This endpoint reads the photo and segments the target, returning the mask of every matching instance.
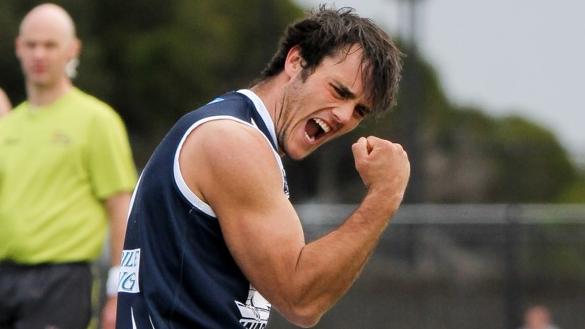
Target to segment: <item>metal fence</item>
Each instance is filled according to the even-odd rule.
[[[585,205],[404,205],[393,220],[363,273],[349,293],[330,311],[326,314],[316,328],[367,328],[422,329],[432,328],[515,329],[520,327],[523,310],[531,304],[544,304],[551,310],[555,322],[560,329],[585,328]],[[356,206],[350,205],[301,205],[296,208],[303,222],[308,241],[315,239],[338,226]],[[273,311],[269,329],[295,328]]]

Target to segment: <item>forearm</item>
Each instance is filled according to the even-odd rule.
[[[106,291],[108,298],[104,306],[101,319],[103,328],[115,328],[117,297],[118,275],[118,267],[120,264],[125,232],[127,218],[131,196],[129,192],[122,192],[108,198],[105,202],[106,208],[110,222],[110,248],[111,268],[109,272],[106,287]]]
[[[263,149],[265,141],[259,139],[254,149],[241,142],[242,138],[223,139],[222,143],[216,147],[209,143],[209,139],[201,140],[199,144],[208,149],[205,155],[210,158],[202,164],[196,163],[184,164],[183,168],[197,168],[197,181],[190,181],[187,174],[187,182],[192,189],[199,192],[214,209],[221,227],[224,238],[232,256],[246,277],[289,321],[302,326],[312,326],[346,292],[362,270],[368,258],[372,253],[391,216],[395,213],[402,199],[409,175],[409,165],[406,154],[400,146],[374,137],[360,139],[352,147],[358,172],[368,190],[368,194],[355,212],[337,229],[312,243],[306,244],[299,219],[291,204],[282,192],[282,176],[274,162],[273,154],[266,152],[252,159],[249,155]],[[225,158],[228,153],[215,151],[218,149],[230,149],[229,157]],[[202,156],[198,155],[191,158],[201,162]],[[226,129],[221,134],[230,136]],[[208,168],[207,172],[201,173],[202,168]]]
[[[123,192],[117,194],[106,201],[106,207],[110,221],[110,250],[111,266],[119,266],[121,259],[121,254],[124,240],[126,224],[126,220],[131,196],[129,192]]]
[[[355,212],[337,229],[317,240],[304,246],[298,259],[294,273],[295,301],[297,307],[308,308],[300,312],[323,314],[330,308],[346,293],[363,269],[368,259],[375,249],[381,235],[388,224],[389,220],[398,208],[399,201],[388,204],[388,197],[375,193],[370,193],[364,200]]]

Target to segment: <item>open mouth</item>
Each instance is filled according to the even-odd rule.
[[[331,131],[331,127],[324,121],[318,118],[312,118],[307,121],[305,128],[305,136],[311,143],[316,141],[325,135],[330,131]]]

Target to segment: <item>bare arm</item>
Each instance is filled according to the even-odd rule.
[[[120,192],[106,199],[105,204],[110,221],[110,246],[111,266],[117,266],[120,264],[123,244],[125,234],[126,222],[131,196],[130,192]]]
[[[1,117],[9,112],[12,108],[12,106],[9,99],[2,89],[0,87],[0,117]]]
[[[126,220],[129,208],[129,203],[132,195],[128,192],[120,192],[106,199],[105,205],[110,221],[110,250],[111,266],[114,267],[120,264],[126,225]],[[102,327],[105,329],[114,329],[115,327],[117,295],[109,295],[103,310],[102,313]]]
[[[302,326],[313,326],[327,310],[346,292],[365,265],[390,217],[397,209],[401,201],[409,174],[409,164],[405,153],[400,146],[377,138],[361,139],[353,147],[357,168],[368,189],[368,193],[361,205],[341,226],[324,237],[309,244],[305,243],[299,219],[292,206],[282,191],[282,178],[274,157],[262,136],[252,128],[228,121],[213,121],[200,126],[187,140],[180,157],[182,171],[190,188],[212,206],[218,217],[225,239],[234,258],[248,279],[289,321]]]

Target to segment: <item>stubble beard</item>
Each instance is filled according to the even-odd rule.
[[[290,109],[286,105],[286,96],[283,96],[278,116],[275,123],[276,129],[277,140],[280,151],[284,153],[284,155],[288,156],[288,154],[285,142],[286,138],[289,133],[290,125],[291,125],[290,118]]]
[[[284,93],[281,101],[279,113],[275,121],[277,140],[279,145],[279,149],[287,156],[289,155],[286,145],[287,136],[288,138],[292,133],[292,120],[295,104],[298,104],[298,100],[295,99],[295,97],[290,95],[289,88],[295,88],[294,84],[291,86],[287,86]]]

